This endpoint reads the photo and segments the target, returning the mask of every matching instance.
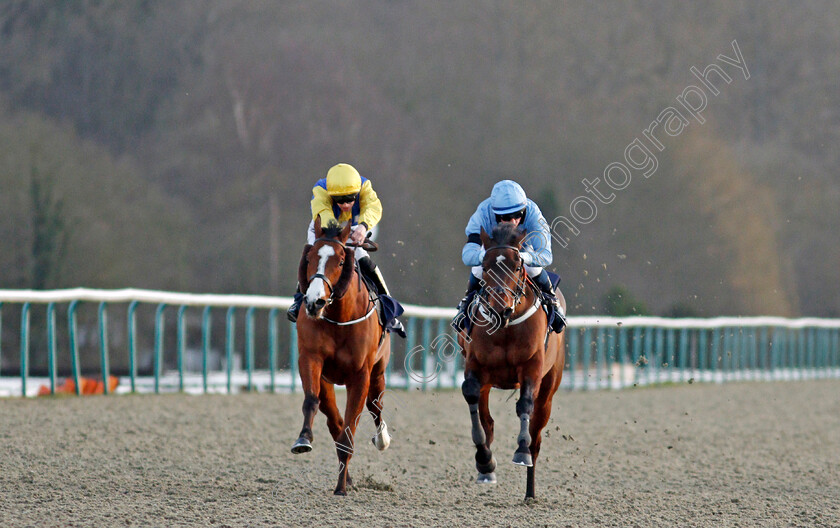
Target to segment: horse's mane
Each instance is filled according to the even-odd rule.
[[[327,224],[327,226],[322,228],[322,238],[338,238],[343,228],[338,223],[332,220]]]
[[[491,235],[491,239],[500,245],[512,245],[516,237],[522,232],[522,228],[509,223],[498,223],[493,229]]]

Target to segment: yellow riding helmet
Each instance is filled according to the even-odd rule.
[[[360,192],[361,188],[361,177],[356,169],[348,164],[340,163],[329,169],[326,179],[326,185],[327,191],[330,196],[338,196],[356,194]]]

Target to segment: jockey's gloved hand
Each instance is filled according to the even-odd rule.
[[[352,231],[350,235],[350,241],[355,244],[359,245],[363,243],[368,232],[367,228],[363,225],[359,224],[360,225],[353,226]]]
[[[531,266],[533,262],[533,255],[529,253],[524,251],[520,251],[519,253],[520,257],[522,260],[524,265],[529,266]]]

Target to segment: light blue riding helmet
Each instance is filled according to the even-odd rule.
[[[494,185],[491,194],[491,207],[494,214],[502,215],[516,212],[523,209],[527,206],[527,200],[526,193],[519,184],[511,180],[502,180]]]

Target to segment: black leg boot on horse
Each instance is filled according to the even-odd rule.
[[[466,329],[467,321],[467,310],[469,306],[476,294],[481,288],[481,279],[470,273],[469,278],[468,287],[463,297],[458,306],[458,312],[451,322],[451,326],[456,332],[460,332]]]
[[[365,277],[369,279],[375,286],[378,295],[386,295],[390,296],[390,292],[378,267],[368,255],[358,260],[359,268]],[[405,338],[405,330],[403,325],[398,319],[394,319],[392,326],[393,330],[397,332],[401,337]]]
[[[554,318],[551,325],[551,330],[559,334],[566,325],[565,315],[558,299],[552,287],[551,280],[547,272],[544,268],[539,275],[531,279],[540,289],[543,296],[543,301],[547,304],[553,305],[554,311]]]
[[[482,390],[481,384],[475,376],[468,372],[465,375],[465,380],[462,384],[462,393],[469,407],[471,422],[471,434],[476,450],[475,458],[478,475],[476,482],[480,484],[489,484],[496,483],[496,461],[490,448],[493,438],[493,421],[489,414],[488,402],[489,386]]]

